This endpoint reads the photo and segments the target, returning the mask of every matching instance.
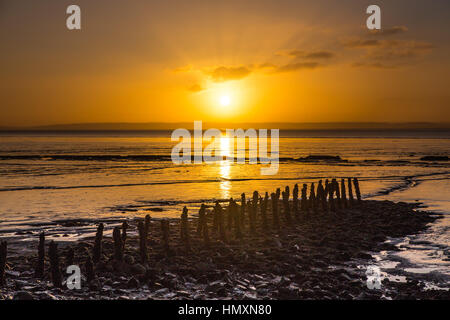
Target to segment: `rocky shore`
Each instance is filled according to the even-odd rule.
[[[360,199],[358,182],[352,181],[357,195],[354,200],[350,180],[347,189],[344,180],[339,183],[334,180],[317,186],[300,190],[295,186],[291,196],[289,188],[261,197],[256,191],[251,199],[232,200],[201,207],[199,214],[189,216],[186,208],[179,219],[137,219],[114,228],[112,236],[103,236],[104,230],[111,230],[112,226],[100,224],[96,236],[69,245],[46,240],[44,235],[32,242],[35,254],[24,254],[19,250],[9,250],[4,264],[4,280],[0,290],[0,299],[450,299],[449,291],[425,289],[422,283],[409,279],[405,282],[392,282],[384,279],[378,288],[367,286],[367,268],[372,262],[371,252],[400,249],[385,242],[388,237],[401,237],[423,231],[436,217],[426,212],[417,210],[416,205],[386,201],[366,201]],[[68,289],[66,269],[70,264],[79,266],[82,274],[81,289]]]

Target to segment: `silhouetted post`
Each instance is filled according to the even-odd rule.
[[[311,183],[310,190],[309,207],[312,208],[313,212],[316,213],[317,213],[317,205],[316,200],[315,187],[314,183]]]
[[[247,202],[246,206],[248,221],[248,225],[249,233],[250,231],[253,235],[252,223],[253,209],[252,201],[249,199]]]
[[[53,286],[61,289],[62,285],[61,271],[60,268],[59,257],[58,253],[57,244],[52,240],[49,245],[49,256],[51,272]]]
[[[298,184],[295,184],[294,188],[293,189],[293,211],[295,218],[298,218],[299,214],[298,205],[298,199],[299,191]]]
[[[307,185],[305,184],[303,184],[303,186],[301,194],[301,208],[302,212],[306,212],[308,208],[307,203]]]
[[[66,264],[66,266],[74,265],[74,259],[75,255],[74,250],[72,247],[69,247],[66,252],[65,258]]]
[[[206,222],[206,216],[205,212],[206,210],[206,206],[202,203],[200,208],[199,210],[198,219],[197,230],[197,234],[198,236],[202,235],[202,233],[203,227]]]
[[[330,210],[333,212],[337,211],[336,210],[336,208],[333,195],[334,193],[334,185],[330,183],[328,185],[329,198]]]
[[[358,179],[356,178],[354,178],[353,181],[355,188],[355,190],[358,202],[360,203],[362,201],[361,196],[359,185]]]
[[[352,183],[351,178],[348,178],[348,186],[349,200],[350,206],[352,206],[354,202],[354,200],[352,188]]]
[[[241,230],[244,231],[245,229],[245,220],[246,202],[246,198],[245,193],[242,193],[241,196],[241,201],[240,214],[240,218]]]
[[[234,200],[233,199],[230,203],[230,213],[232,217],[234,222],[234,226],[235,236],[236,238],[241,239],[242,237],[241,228],[240,217],[239,213],[238,206]]]
[[[97,229],[94,245],[93,250],[93,261],[94,263],[98,263],[100,261],[102,253],[102,243],[104,226],[103,223],[100,223]]]
[[[231,207],[232,202],[234,202],[233,198],[230,198],[228,206],[226,211],[227,229],[230,234],[231,234],[233,226],[233,219],[234,219],[232,211],[232,205]]]
[[[121,234],[120,229],[117,225],[113,230],[114,251],[114,259],[118,261],[123,261],[123,246]]]
[[[0,286],[2,286],[6,284],[5,272],[7,259],[7,243],[6,241],[2,241],[1,243],[0,241]]]
[[[346,194],[345,181],[344,179],[341,179],[341,200],[343,208],[347,208],[348,207]]]
[[[142,263],[146,263],[148,261],[147,242],[146,232],[145,227],[145,223],[141,221],[138,222],[139,243],[139,250],[141,261]]]
[[[203,235],[203,238],[205,246],[208,247],[210,243],[208,227],[207,222],[205,217],[203,226],[201,230],[201,231]]]
[[[169,220],[165,219],[164,218],[161,222],[162,235],[164,248],[165,248],[166,254],[169,254],[170,248],[169,241],[170,237],[169,230]]]
[[[122,250],[125,251],[125,248],[127,236],[128,223],[125,220],[122,224],[122,232],[121,236],[122,244]]]
[[[94,269],[93,262],[90,255],[88,253],[87,258],[85,263],[86,275],[88,284],[89,283],[95,279],[95,274]]]
[[[271,195],[272,205],[272,209],[273,227],[274,229],[278,230],[280,226],[279,224],[278,205],[279,200],[276,193],[272,193]]]
[[[44,232],[41,232],[39,237],[38,252],[38,258],[35,271],[35,277],[37,278],[41,278],[44,276],[45,266],[45,236]]]
[[[284,192],[282,192],[283,208],[285,218],[288,224],[291,224],[292,222],[290,211],[289,197],[290,197],[289,187],[287,186]]]
[[[186,251],[190,251],[190,240],[189,227],[188,214],[188,210],[186,206],[183,208],[183,212],[181,216],[181,233],[180,238],[181,240],[184,244]]]
[[[259,195],[257,191],[255,191],[253,192],[252,205],[252,216],[251,220],[252,220],[250,225],[251,231],[252,233],[256,233],[257,216],[258,204]]]
[[[145,238],[147,242],[150,234],[151,222],[151,217],[148,213],[145,217],[144,223],[145,237]]]
[[[327,198],[329,194],[329,187],[330,189],[329,181],[327,178],[325,181],[324,191],[325,191],[324,193]]]
[[[260,200],[261,214],[262,222],[262,226],[264,230],[264,232],[266,231],[268,227],[267,215],[268,197],[269,199],[268,192],[266,192],[265,195],[264,199],[261,198]]]
[[[324,212],[328,212],[327,198],[324,187],[323,188],[322,180],[319,180],[319,182],[317,190],[318,197],[321,203],[322,208]]]
[[[342,207],[341,195],[340,191],[339,184],[336,179],[333,179],[332,181],[334,188],[335,194],[336,192],[337,207],[340,209],[342,209],[343,205]]]

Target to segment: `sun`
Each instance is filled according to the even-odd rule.
[[[222,95],[219,100],[220,104],[225,107],[230,105],[231,101],[230,96],[226,95]]]

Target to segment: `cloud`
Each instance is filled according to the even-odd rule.
[[[374,36],[388,36],[398,34],[400,34],[408,31],[408,28],[405,26],[393,26],[393,27],[381,29],[380,30],[374,29],[375,30],[370,30],[369,33]]]
[[[201,85],[197,84],[194,84],[189,87],[187,89],[192,92],[199,92],[204,90],[204,89]]]
[[[231,67],[219,66],[221,67],[217,67],[213,70],[207,73],[212,79],[213,81],[218,82],[223,82],[233,80],[239,80],[244,78],[248,76],[252,71],[249,67],[244,66],[236,67]]]
[[[316,62],[300,62],[296,63],[289,63],[285,65],[277,67],[274,71],[276,73],[288,72],[292,72],[297,71],[303,69],[314,69],[320,66],[320,64]]]
[[[363,50],[364,54],[360,57],[359,61],[353,63],[352,65],[356,67],[389,68],[394,68],[407,65],[411,65],[419,62],[421,58],[428,54],[434,47],[432,43],[420,41],[408,40],[395,40],[377,39],[357,38],[354,39],[342,41],[343,46],[348,49],[359,50]]]
[[[301,59],[312,60],[325,59],[329,59],[335,56],[334,52],[328,51],[310,51],[310,52],[298,50],[293,50],[286,52],[281,55],[286,55],[290,57]]]

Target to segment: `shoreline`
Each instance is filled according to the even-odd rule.
[[[242,237],[236,237],[234,219],[226,221],[232,212],[224,205],[222,230],[219,223],[214,232],[214,213],[206,208],[206,224],[209,231],[209,240],[207,245],[203,234],[197,235],[198,218],[150,220],[147,242],[147,262],[143,261],[141,252],[138,225],[142,218],[132,221],[127,229],[127,238],[122,260],[114,258],[114,243],[110,235],[105,236],[101,242],[103,248],[100,261],[94,265],[95,277],[88,283],[84,278],[81,290],[70,290],[65,287],[56,288],[52,285],[47,256],[45,260],[45,273],[42,279],[35,279],[34,271],[37,260],[37,250],[33,242],[34,253],[25,255],[13,250],[8,256],[8,263],[11,269],[6,271],[6,286],[0,290],[0,299],[22,298],[47,299],[266,299],[448,299],[450,292],[439,290],[425,290],[420,282],[413,280],[401,283],[384,280],[379,290],[368,289],[366,269],[360,268],[374,260],[369,253],[398,249],[394,246],[383,242],[389,237],[401,237],[428,229],[428,224],[436,220],[437,216],[417,209],[417,204],[398,203],[372,200],[351,201],[343,198],[325,197],[327,205],[321,208],[319,193],[317,198],[305,198],[306,202],[290,200],[287,207],[282,200],[276,201],[279,227],[274,227],[274,216],[271,203],[267,206],[267,225],[264,226],[261,207],[263,202],[257,200],[256,214],[251,213],[252,203],[248,203],[244,215]],[[75,252],[73,263],[81,265],[82,275],[87,275],[86,262],[93,253],[95,239],[91,237],[72,243],[66,243],[59,248],[61,269],[65,270],[69,248]],[[162,221],[169,221],[170,234],[169,249],[163,239]],[[189,250],[180,234],[181,226],[188,220]],[[291,214],[290,219],[286,214],[286,210]]]

